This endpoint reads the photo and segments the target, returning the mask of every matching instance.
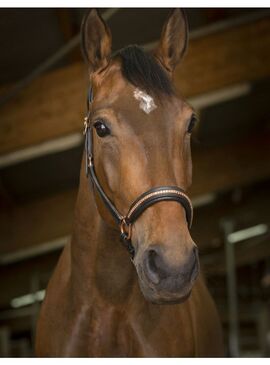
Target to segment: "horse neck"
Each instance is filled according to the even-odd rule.
[[[104,222],[101,218],[95,204],[93,188],[85,174],[84,169],[82,168],[78,195],[75,210],[74,225],[71,246],[71,277],[72,289],[76,294],[77,301],[84,302],[94,298],[100,298],[111,302],[111,304],[122,302],[128,299],[135,281],[135,269],[126,251],[119,241],[119,232]]]

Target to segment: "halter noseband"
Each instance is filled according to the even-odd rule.
[[[106,194],[100,184],[96,174],[94,166],[93,145],[93,127],[89,124],[90,112],[90,106],[93,99],[93,91],[91,87],[88,92],[87,105],[88,113],[84,120],[85,147],[86,157],[85,155],[86,167],[86,176],[90,176],[93,185],[97,190],[104,203],[115,220],[120,229],[120,238],[122,242],[128,250],[132,258],[135,256],[135,251],[131,241],[132,231],[132,225],[147,208],[161,201],[175,201],[181,204],[185,210],[187,223],[190,230],[192,224],[193,212],[192,204],[189,198],[182,189],[176,186],[162,186],[151,189],[140,195],[131,205],[126,215],[121,214]]]

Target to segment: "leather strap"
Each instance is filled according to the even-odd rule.
[[[162,187],[153,188],[139,196],[132,204],[126,217],[126,223],[132,223],[149,207],[161,201],[175,201],[181,204],[185,210],[187,223],[189,228],[191,228],[193,211],[191,202],[187,195],[186,195],[182,189],[176,186],[160,186]]]
[[[86,132],[85,144],[86,154],[86,174],[91,176],[90,177],[94,187],[96,188],[103,201],[115,220],[118,225],[120,225],[122,220],[124,217],[122,216],[114,205],[105,193],[101,185],[100,184],[96,174],[94,166],[93,151],[93,142],[92,129],[91,127],[87,127]]]

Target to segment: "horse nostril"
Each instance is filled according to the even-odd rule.
[[[157,266],[155,261],[156,259],[157,254],[154,250],[150,250],[148,253],[148,259],[149,269],[154,272],[156,273],[157,271]]]
[[[158,284],[160,280],[161,279],[167,276],[164,269],[164,265],[163,261],[161,257],[157,252],[156,250],[152,249],[147,252],[146,261],[147,275],[148,273],[149,278],[154,284]]]
[[[150,249],[145,252],[144,261],[144,266],[145,274],[152,283],[156,285],[163,283],[172,282],[173,285],[179,285],[185,281],[195,281],[198,274],[198,251],[197,246],[191,249],[189,258],[184,261],[178,265],[168,265],[165,261],[163,255],[158,246]]]

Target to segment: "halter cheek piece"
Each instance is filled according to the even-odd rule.
[[[97,190],[104,203],[115,220],[120,230],[120,238],[122,242],[128,250],[132,258],[134,258],[135,252],[131,239],[132,233],[132,225],[147,208],[161,201],[175,201],[181,204],[185,210],[187,223],[190,230],[192,224],[193,212],[192,204],[189,198],[182,189],[176,186],[162,186],[150,189],[138,197],[131,205],[126,215],[121,214],[106,194],[100,184],[96,174],[94,166],[93,145],[93,127],[89,124],[90,114],[90,106],[93,99],[93,92],[92,88],[89,88],[87,104],[88,113],[84,120],[85,147],[86,157],[85,155],[86,167],[86,176],[90,176],[93,185]]]

